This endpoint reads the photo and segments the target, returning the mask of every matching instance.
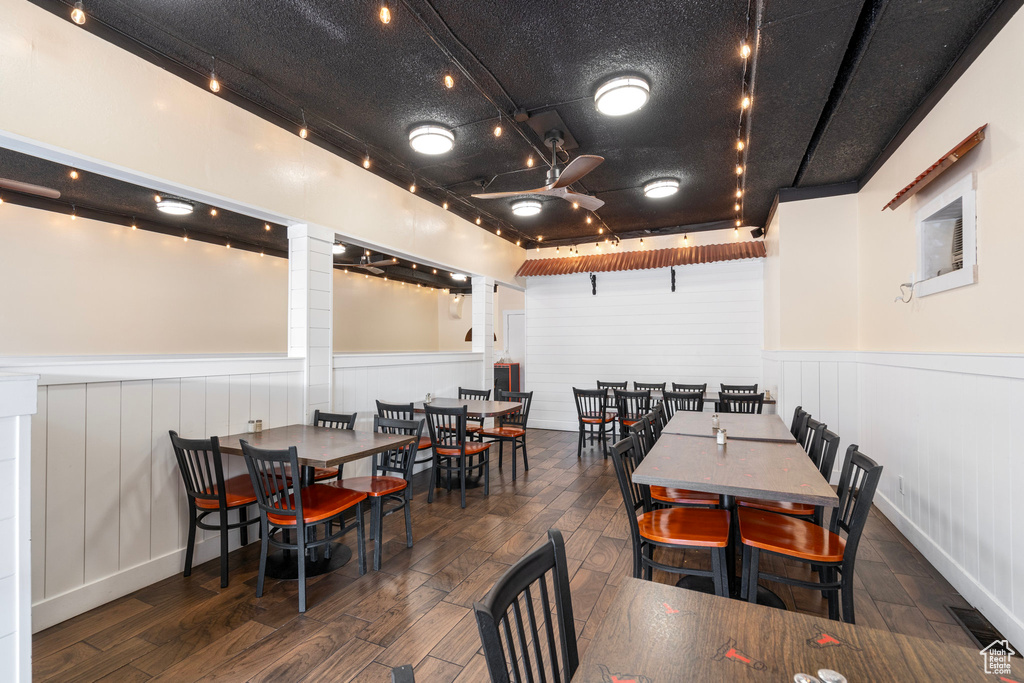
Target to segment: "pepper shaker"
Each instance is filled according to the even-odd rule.
[[[263,424],[262,419],[257,419],[255,422],[255,433],[261,433],[263,429]]]
[[[712,414],[712,427],[714,430],[718,430],[720,426],[720,422],[718,414]]]
[[[727,440],[726,433],[726,429],[719,429],[716,438],[717,444],[721,445],[725,445]]]
[[[250,419],[247,424],[247,433],[254,433],[255,429],[255,421],[251,419]]]

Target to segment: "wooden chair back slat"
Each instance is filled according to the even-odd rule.
[[[244,440],[240,440],[243,455],[257,498],[257,503],[261,513],[302,519],[302,500],[300,487],[295,483],[294,492],[292,488],[291,473],[299,473],[298,451],[295,446],[279,450],[264,449],[253,446]]]
[[[219,441],[216,436],[206,439],[185,439],[180,437],[176,431],[170,430],[169,435],[186,492],[191,499],[218,501],[220,506],[226,506],[226,500],[221,452],[219,448]]]
[[[764,394],[736,393],[723,393],[719,393],[719,399],[716,404],[718,412],[725,413],[734,413],[761,414],[763,409]]]
[[[424,408],[428,429],[434,448],[453,448],[460,449],[461,454],[465,456],[467,415],[468,411],[466,406],[447,408],[435,407],[428,404]]]

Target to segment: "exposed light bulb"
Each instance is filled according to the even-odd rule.
[[[86,21],[86,16],[83,4],[80,0],[74,4],[70,17],[71,16],[72,21],[78,25],[83,25]]]
[[[739,232],[739,230],[737,226],[735,229],[734,227],[734,236],[738,236]]]
[[[595,242],[595,247],[597,251],[600,251],[600,244],[599,242]]]
[[[745,110],[749,108],[751,104],[751,98],[748,96],[744,96],[742,100],[741,101],[741,108]]]
[[[745,148],[745,144],[743,140],[738,140],[737,143],[737,150],[741,151]]]
[[[559,247],[556,246],[556,254],[559,254]]]
[[[739,219],[738,218],[735,222],[737,229],[741,224],[741,220]]]
[[[480,217],[477,217],[475,223],[480,226],[482,221]]]
[[[751,53],[751,49],[749,45],[745,42],[741,43],[740,52],[741,57],[745,59],[749,57]]]
[[[364,169],[369,169],[371,164],[370,158],[369,155],[365,155],[362,166],[363,165]]]
[[[260,257],[264,257],[265,255],[265,254],[262,250],[260,253]]]
[[[266,231],[270,231],[271,229],[271,228],[270,224],[266,223],[265,223],[264,227]]]
[[[299,131],[299,136],[303,139],[307,139],[309,134],[308,130],[304,125]]]
[[[499,227],[496,231],[496,235],[500,236],[501,234],[501,230]]]
[[[644,245],[643,238],[640,238],[639,242],[639,246],[642,248]]]
[[[79,178],[79,174],[76,169],[72,169],[69,174],[70,178],[74,180],[76,180]]]
[[[741,198],[742,196],[742,190],[738,189],[736,191],[736,195],[734,195],[738,198]]]
[[[586,222],[587,224],[591,224],[592,222],[592,217],[588,215],[586,218]]]
[[[577,202],[573,202],[572,205],[572,207],[574,210],[579,209],[579,203]]]
[[[516,245],[517,246],[521,246],[521,240],[518,240],[517,238]],[[1,200],[0,200],[1,203],[3,201]]]
[[[742,165],[737,165],[735,168],[735,173],[738,175],[742,175],[743,171],[743,169]]]
[[[454,79],[451,74],[445,74],[443,81],[446,88],[451,89],[454,87],[455,83]]]
[[[735,203],[737,204],[734,204],[734,210],[738,212],[740,209],[741,208],[739,203]]]
[[[442,207],[444,210],[448,210],[449,206],[449,203],[446,201],[444,201],[442,205]]]
[[[73,221],[77,219],[76,210],[73,205],[71,216],[70,214],[70,219]]]
[[[436,269],[432,269],[432,274],[437,274],[437,269],[435,268]]]
[[[133,218],[133,221],[130,227],[131,227],[131,230],[137,230],[137,225]]]
[[[210,215],[216,217],[218,214],[218,210],[215,208],[211,208],[210,211]]]
[[[414,263],[411,265],[412,269],[417,269],[417,264]]]
[[[417,189],[415,182],[414,182],[410,184],[409,190],[411,193],[415,193]]]
[[[230,243],[226,243],[226,245],[225,245],[227,249],[231,249],[231,245]]]
[[[212,92],[217,93],[221,90],[221,85],[215,74],[211,74],[211,77],[209,83],[209,88]]]
[[[0,204],[1,206],[4,202],[3,198],[1,196],[0,198]]]
[[[601,227],[599,229],[599,234],[603,234],[605,228]]]
[[[538,236],[537,239],[538,242],[541,242],[543,240],[543,236]]]
[[[379,17],[381,22],[386,25],[390,23],[391,19],[391,15],[388,3],[384,2],[382,5],[379,12]]]
[[[183,242],[188,242],[188,237],[186,233],[184,236],[183,234]]]
[[[688,241],[688,235],[686,234],[684,234],[683,241],[684,245],[686,245]]]
[[[494,128],[493,131],[494,136],[499,138],[502,134],[502,127],[499,122]]]
[[[159,203],[162,199],[162,198],[159,194],[155,194],[157,195],[154,195],[154,201]]]
[[[397,258],[393,257],[392,260],[393,263],[397,263]]]
[[[526,166],[532,168],[534,165],[534,159],[532,155],[527,159]]]

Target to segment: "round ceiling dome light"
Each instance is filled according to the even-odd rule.
[[[187,215],[192,213],[194,208],[192,203],[184,200],[169,198],[161,198],[157,203],[157,208],[162,212],[173,215]]]
[[[454,134],[450,129],[437,125],[431,124],[418,126],[409,133],[410,146],[419,153],[433,155],[442,154],[451,150],[454,144]]]
[[[660,198],[669,196],[675,194],[678,190],[680,185],[679,180],[672,178],[664,178],[651,181],[644,185],[643,190],[645,195],[649,198]]]
[[[531,199],[527,199],[514,202],[511,207],[514,214],[518,216],[533,216],[539,214],[543,208],[540,201]]]
[[[595,93],[595,101],[597,108],[601,113],[611,116],[619,116],[629,114],[638,110],[648,101],[650,94],[650,87],[647,81],[642,78],[634,76],[614,78],[602,84]]]

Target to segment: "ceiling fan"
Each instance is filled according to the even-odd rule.
[[[563,167],[558,161],[557,150],[561,147],[564,137],[560,130],[552,130],[546,135],[545,142],[552,150],[552,164],[547,173],[546,185],[540,188],[518,191],[477,194],[471,195],[475,198],[486,199],[494,199],[532,194],[536,194],[561,198],[571,203],[575,203],[587,210],[594,211],[604,205],[603,201],[593,196],[574,192],[568,187],[592,171],[604,161],[603,157],[592,155],[580,155]]]
[[[335,265],[339,266],[360,269],[378,275],[383,274],[385,271],[377,266],[393,265],[394,261],[389,258],[376,261],[370,261],[368,256],[364,254],[360,258],[358,263],[336,263]]]
[[[6,189],[26,194],[30,194],[40,196],[51,199],[58,199],[62,194],[58,191],[51,188],[0,177],[0,188]]]

